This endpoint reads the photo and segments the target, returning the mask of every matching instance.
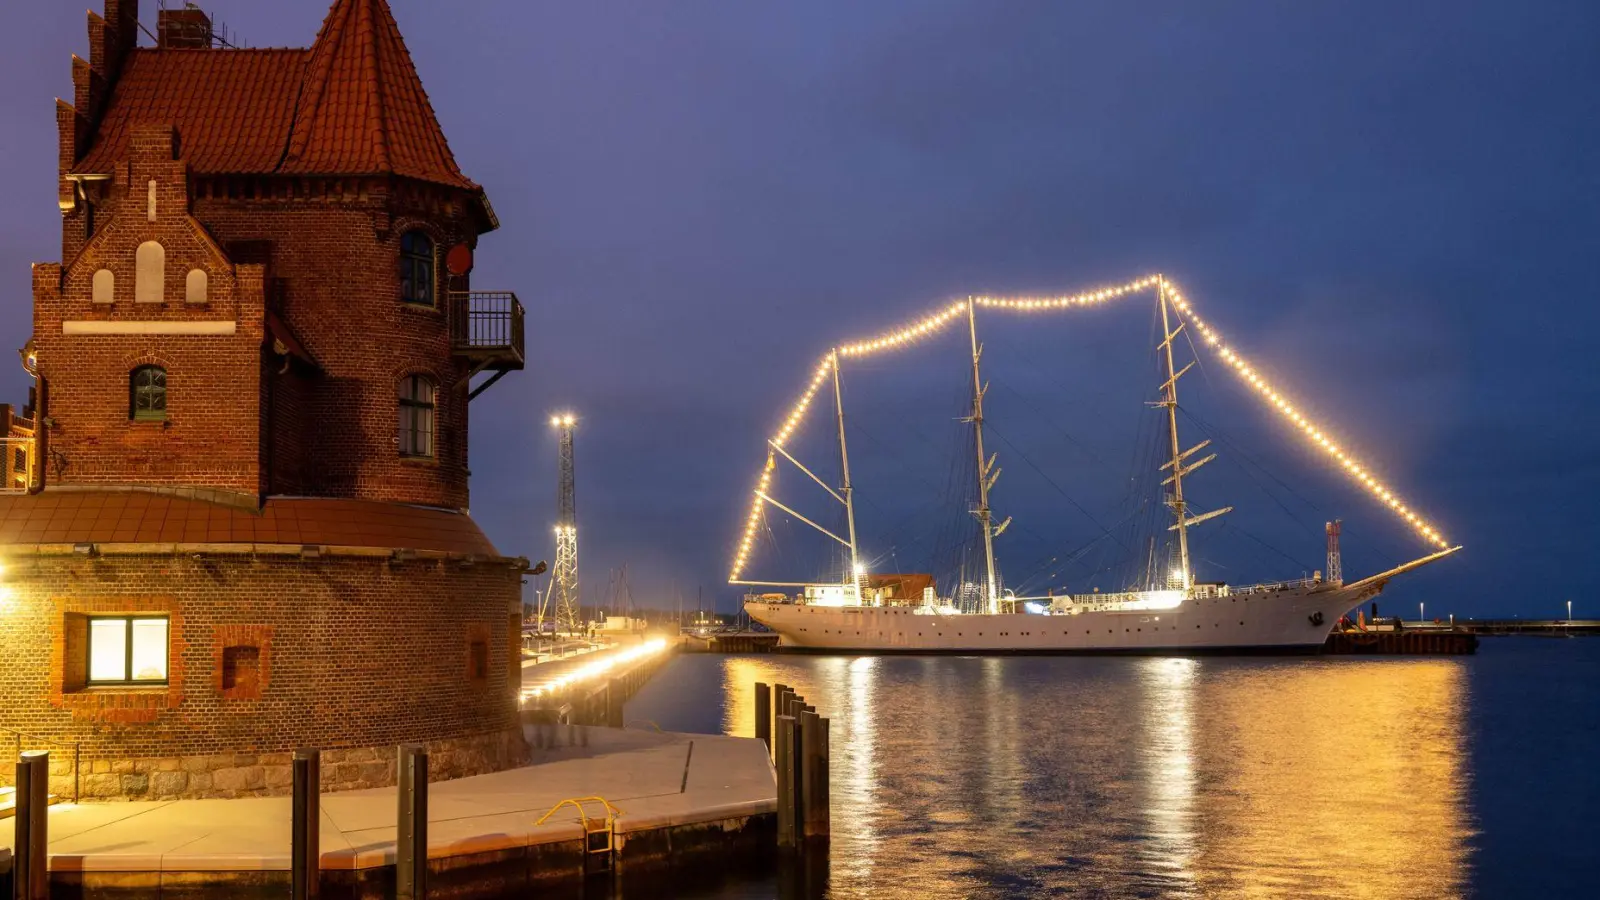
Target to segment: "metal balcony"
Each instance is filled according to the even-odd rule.
[[[453,292],[449,294],[452,347],[454,354],[473,362],[472,376],[484,371],[494,371],[493,377],[471,390],[469,397],[475,397],[507,372],[523,369],[525,365],[524,308],[513,292]]]

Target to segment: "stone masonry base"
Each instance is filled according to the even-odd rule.
[[[290,793],[292,781],[292,752],[271,753],[233,753],[163,758],[82,760],[78,788],[82,801],[154,800],[226,798],[284,795]],[[424,743],[428,750],[430,781],[440,781],[495,772],[526,763],[528,752],[520,729]],[[325,750],[321,754],[321,784],[324,792],[392,786],[395,782],[396,746]],[[73,796],[73,777],[71,751],[52,752],[51,791],[61,797]]]

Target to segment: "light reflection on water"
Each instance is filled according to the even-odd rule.
[[[1044,896],[1449,897],[1464,894],[1472,834],[1464,743],[1465,665],[1455,658],[1363,661],[1302,659],[819,657],[815,656],[681,657],[629,707],[668,728],[752,735],[753,683],[788,683],[831,720],[833,836],[824,889],[807,889],[803,895],[845,898],[1040,897]],[[721,693],[720,721],[705,714],[704,696]],[[803,896],[781,884],[779,895]]]

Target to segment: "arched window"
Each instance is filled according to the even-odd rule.
[[[430,306],[435,304],[435,247],[433,241],[425,234],[418,230],[405,233],[401,240],[401,297],[404,302]]]
[[[435,398],[436,388],[434,381],[423,375],[411,375],[400,380],[398,398],[398,421],[399,454],[404,457],[432,457],[434,453]]]
[[[164,270],[165,258],[164,249],[160,243],[151,241],[141,244],[136,250],[135,301],[142,303],[161,303],[164,299]]]
[[[96,304],[110,304],[114,302],[114,293],[115,277],[110,269],[100,269],[94,273],[92,281],[92,302]]]
[[[196,268],[189,271],[186,277],[186,287],[185,302],[189,304],[204,304],[208,302],[208,273],[203,269]]]
[[[158,366],[149,365],[136,368],[131,374],[130,383],[130,418],[139,421],[159,421],[167,419],[167,400],[166,371]]]

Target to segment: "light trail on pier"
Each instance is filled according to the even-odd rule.
[[[600,679],[620,667],[665,650],[668,645],[666,639],[656,638],[628,648],[610,651],[571,670],[538,682],[535,686],[522,688],[521,694],[522,700],[541,700],[550,695],[556,695]]]

